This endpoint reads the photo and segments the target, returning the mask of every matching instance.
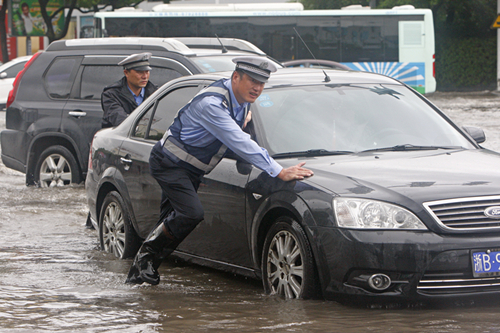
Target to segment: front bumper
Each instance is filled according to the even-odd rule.
[[[341,296],[365,296],[378,299],[397,300],[424,300],[481,295],[485,293],[500,293],[500,276],[474,278],[471,251],[499,248],[500,234],[478,235],[439,235],[429,231],[356,230],[319,227],[311,229],[317,240],[317,261],[325,298],[337,298]],[[368,278],[377,274],[389,277],[391,284],[383,290],[377,290],[369,285]]]

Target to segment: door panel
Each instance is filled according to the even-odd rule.
[[[204,257],[246,267],[252,267],[251,257],[246,229],[245,214],[245,188],[249,175],[238,173],[236,160],[224,158],[211,173],[205,176],[198,193],[205,212],[205,218],[189,236],[181,243],[179,250]]]

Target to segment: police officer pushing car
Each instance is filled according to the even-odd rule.
[[[124,77],[118,81],[109,86],[105,87],[101,96],[101,103],[104,112],[102,122],[102,127],[113,127],[118,125],[139,105],[157,89],[157,86],[150,82],[149,79],[151,69],[149,61],[152,53],[142,53],[138,54],[132,54],[117,64],[123,66],[124,72]]]
[[[303,167],[303,163],[285,169],[281,166],[243,130],[251,119],[250,105],[259,97],[271,73],[277,70],[276,65],[265,58],[259,57],[238,57],[233,59],[236,67],[230,78],[217,81],[198,93],[188,104],[181,108],[165,135],[152,149],[150,157],[150,172],[162,188],[162,199],[160,220],[147,237],[136,255],[125,283],[138,284],[145,282],[154,285],[159,284],[160,278],[157,270],[165,256],[170,255],[182,241],[204,219],[204,212],[197,191],[203,175],[209,173],[219,162],[228,148],[241,158],[262,170],[272,177],[276,177],[284,181],[299,180],[312,176],[313,172]]]

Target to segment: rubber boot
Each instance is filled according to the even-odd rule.
[[[160,277],[157,270],[164,256],[163,254],[164,250],[171,253],[177,246],[179,242],[176,240],[169,234],[169,238],[164,230],[164,226],[162,222],[151,232],[143,243],[137,254],[131,267],[127,278],[126,283],[133,284],[140,284],[144,282],[148,283],[152,285],[156,285],[160,282]],[[173,249],[170,251],[167,249]]]

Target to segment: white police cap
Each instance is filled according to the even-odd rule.
[[[152,53],[146,52],[145,53],[135,54],[133,54],[129,56],[123,60],[118,63],[118,65],[121,65],[127,70],[133,69],[139,71],[150,71],[151,69],[150,65],[149,60],[152,55]]]
[[[236,65],[236,69],[242,70],[248,75],[254,79],[264,83],[269,79],[271,72],[276,72],[277,68],[275,64],[268,59],[264,57],[250,56],[242,56],[231,59]]]

